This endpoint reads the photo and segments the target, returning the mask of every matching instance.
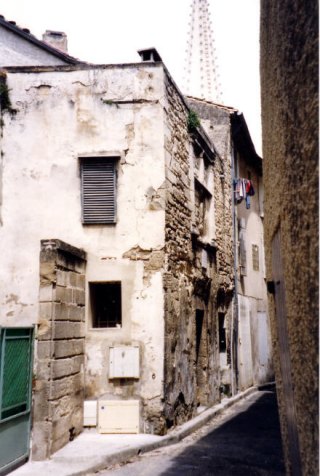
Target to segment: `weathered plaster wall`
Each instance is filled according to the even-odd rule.
[[[121,398],[141,396],[141,411],[143,416],[152,418],[163,397],[163,337],[164,332],[162,275],[165,219],[163,185],[165,180],[164,167],[163,114],[163,70],[161,66],[142,65],[99,68],[88,70],[64,69],[7,74],[12,105],[17,109],[16,116],[3,113],[2,143],[3,163],[3,189],[1,243],[5,251],[1,268],[1,324],[9,326],[29,325],[38,321],[39,255],[40,239],[55,237],[87,251],[87,268],[86,287],[90,281],[120,279],[123,283],[122,303],[124,326],[120,329],[92,329],[88,307],[86,311],[86,372],[85,390],[88,397],[98,397],[103,393],[113,392]],[[82,226],[81,219],[79,157],[118,155],[117,206],[117,225],[99,226]],[[141,352],[141,376],[138,381],[112,382],[108,379],[109,346],[115,344],[139,344]]]
[[[0,25],[0,42],[1,46],[0,53],[0,63],[1,67],[8,66],[31,65],[29,66],[46,65],[62,65],[67,63],[39,47],[22,38]]]
[[[265,256],[264,249],[263,196],[261,198],[263,178],[255,168],[248,164],[243,156],[237,154],[237,176],[243,178],[251,178],[256,195],[250,197],[250,208],[246,209],[245,200],[236,206],[236,211],[239,237],[240,220],[244,238],[245,258],[245,267],[246,271],[243,276],[240,272],[240,266],[237,273],[239,298],[242,303],[242,311],[239,305],[239,328],[241,333],[242,322],[246,328],[246,317],[248,313],[250,325],[250,333],[245,333],[246,338],[240,337],[239,344],[239,357],[240,361],[239,376],[239,382],[240,388],[247,388],[250,383],[259,384],[273,380],[271,330],[267,302],[267,291],[265,277]],[[252,245],[258,245],[258,263],[253,263]],[[249,348],[252,360],[245,365],[240,363],[248,360],[247,353]],[[247,370],[248,366],[251,367],[251,374]],[[242,263],[241,257],[238,264]],[[246,299],[240,298],[246,296]]]
[[[318,168],[318,1],[286,0],[279,2],[261,1],[261,81],[265,198],[265,232],[267,279],[271,281],[276,272],[283,271],[283,277],[279,283],[285,290],[282,319],[287,324],[287,333],[283,334],[280,342],[278,330],[281,315],[275,313],[275,299],[270,295],[269,308],[271,313],[274,347],[274,359],[283,439],[285,448],[288,474],[318,475],[318,458],[318,327]],[[276,267],[272,267],[272,242],[279,229],[281,238],[280,245],[281,260]],[[291,365],[290,382],[281,369],[280,356],[284,357],[284,339],[288,342],[289,352],[285,356]],[[298,450],[289,452],[293,442],[292,434],[295,427],[298,437]],[[288,385],[293,393],[293,404],[290,409],[290,417],[287,413]],[[292,430],[288,439],[289,423]],[[279,286],[275,283],[277,294]],[[287,387],[284,391],[285,380]]]
[[[242,220],[242,225],[244,226],[245,236],[246,260],[246,275],[242,276],[238,275],[239,285],[239,292],[257,299],[263,300],[266,311],[267,301],[267,295],[265,279],[264,246],[263,221],[261,217],[260,200],[259,201],[260,188],[263,178],[259,175],[255,169],[246,163],[245,159],[239,156],[238,161],[239,164],[237,176],[241,178],[247,178],[251,177],[256,195],[250,197],[250,208],[246,209],[246,204],[244,200],[236,206],[236,211],[238,223],[238,231],[239,229],[239,221]],[[252,249],[252,245],[258,245],[259,265],[259,270],[254,269]]]

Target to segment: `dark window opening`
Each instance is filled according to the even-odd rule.
[[[92,315],[92,326],[95,328],[110,328],[121,327],[122,322],[121,309],[121,282],[106,282],[102,283],[89,283],[91,313]]]
[[[197,309],[196,312],[196,361],[198,361],[199,354],[201,341],[202,332],[204,315],[204,311],[202,310]]]
[[[219,313],[218,315],[219,323],[219,352],[222,353],[226,352],[226,337],[225,320],[225,316],[223,313]]]

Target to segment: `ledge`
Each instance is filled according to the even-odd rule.
[[[80,249],[68,244],[61,240],[57,239],[48,239],[44,240],[41,240],[41,251],[60,251],[67,254],[72,255],[83,260],[86,260],[86,253],[84,250]]]

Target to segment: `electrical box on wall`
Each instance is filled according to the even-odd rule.
[[[131,433],[139,433],[139,400],[127,400],[123,401],[115,400],[106,400],[102,399],[99,400],[98,415],[98,429],[99,433],[117,433],[122,434]]]
[[[97,401],[95,400],[85,400],[84,403],[84,417],[83,426],[86,427],[96,427],[97,423]]]
[[[140,376],[139,353],[139,346],[117,346],[109,348],[109,379],[122,378],[133,378],[138,379]]]

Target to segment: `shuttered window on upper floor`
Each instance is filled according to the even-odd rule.
[[[82,158],[80,163],[81,171],[81,190],[82,212],[82,220],[83,224],[111,224],[116,222],[116,172],[117,158],[106,157],[102,158]]]

